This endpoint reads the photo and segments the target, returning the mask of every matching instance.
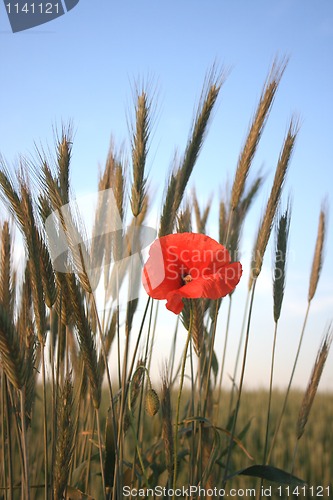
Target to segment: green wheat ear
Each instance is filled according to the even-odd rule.
[[[284,214],[280,215],[277,226],[276,239],[275,262],[273,284],[274,319],[276,323],[280,317],[284,294],[286,277],[287,250],[290,225],[291,211],[290,204],[289,204]]]

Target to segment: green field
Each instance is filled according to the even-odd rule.
[[[299,492],[298,498],[312,499],[320,496],[322,486],[323,498],[329,498],[333,491],[332,473],[333,467],[333,436],[330,430],[333,412],[333,395],[329,393],[318,393],[312,411],[305,433],[299,443],[293,473],[307,483],[307,487],[301,486],[295,487],[265,480],[263,487],[267,494],[271,487],[272,498],[288,498],[288,492]],[[237,471],[255,464],[260,464],[262,460],[265,438],[266,413],[268,397],[268,391],[244,391],[242,398],[242,403],[239,414],[239,429],[241,430],[250,424],[246,433],[240,441],[252,459],[239,447],[236,447],[232,462],[231,469]],[[291,391],[288,406],[272,456],[271,464],[290,472],[296,440],[296,419],[303,395],[300,391]],[[83,449],[85,443],[87,456],[89,447],[89,440],[95,441],[91,451],[92,457],[90,468],[90,494],[96,499],[100,498],[100,478],[98,458],[96,451],[97,436],[92,437],[88,421],[85,427],[83,424],[81,430],[77,437],[76,451],[71,474],[80,490],[84,488],[87,463],[76,453]],[[44,498],[43,485],[44,476],[43,469],[43,441],[38,437],[43,434],[41,400],[38,396],[35,410],[36,416],[28,437],[31,465],[31,498]],[[147,454],[162,441],[162,432],[161,411],[153,417],[144,414],[143,429],[144,441],[142,445],[142,452]],[[228,481],[226,489],[239,489],[246,498],[246,490],[261,490],[260,480],[244,476],[238,476]],[[284,396],[282,392],[274,391],[271,418],[274,427]],[[220,426],[225,427],[229,409],[230,393],[223,393]],[[129,432],[126,441],[126,457],[130,462],[134,453],[134,443]],[[101,426],[105,425],[107,394],[105,393],[102,400],[101,413]],[[218,484],[222,469],[216,466],[210,488]],[[14,468],[14,483],[20,483],[20,466],[18,462]],[[189,466],[189,454],[183,460],[181,467],[184,476]],[[165,471],[154,486],[165,486]],[[184,439],[182,445],[190,451],[190,439]],[[160,450],[157,454],[156,465],[162,463]],[[184,390],[184,401],[190,395]],[[18,490],[14,498],[20,498]],[[247,491],[249,497],[253,492]],[[298,497],[289,495],[291,499]],[[224,444],[227,448],[227,438]],[[3,493],[0,498],[6,498]],[[177,402],[174,397],[173,405]],[[188,485],[185,480],[183,486]],[[182,484],[180,479],[178,487]]]

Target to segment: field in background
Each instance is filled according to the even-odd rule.
[[[333,394],[327,392],[323,393],[319,392],[316,397],[306,431],[299,445],[297,458],[294,469],[294,473],[305,480],[308,486],[330,488],[331,496],[333,495],[333,481],[332,477],[333,463],[333,436],[331,429],[333,410]],[[269,395],[267,391],[260,390],[256,391],[244,391],[239,416],[239,429],[249,428],[242,440],[244,447],[253,460],[240,448],[236,448],[232,462],[232,469],[239,470],[251,465],[262,461],[265,439],[265,432],[267,403]],[[296,422],[303,395],[301,391],[291,391],[289,401],[279,436],[272,457],[272,463],[281,469],[289,470],[293,459],[293,452],[296,440]],[[32,458],[37,473],[35,477],[36,484],[43,484],[43,472],[40,462],[43,455],[43,442],[37,438],[42,432],[42,417],[41,396],[36,401],[36,413],[40,416],[36,419],[29,439],[34,450]],[[158,441],[161,435],[161,420],[158,415],[151,417],[145,414],[143,423],[144,449],[148,450]],[[88,440],[96,443],[93,447],[94,462],[92,462],[90,492],[96,492],[100,487],[100,478],[98,470],[97,439],[96,431],[93,437],[88,423],[82,430],[82,434],[86,434]],[[254,488],[259,489],[260,480],[243,476],[238,476],[228,483],[228,488]],[[283,391],[273,391],[272,423],[276,423],[284,396]],[[223,428],[227,419],[230,405],[230,392],[221,394],[222,401],[219,423]],[[276,495],[271,498],[287,498],[286,494],[279,496],[276,489],[279,484],[269,481],[265,481],[266,488],[269,484]],[[101,408],[102,415],[107,413],[107,392],[103,396]],[[299,498],[311,500],[317,497],[310,491],[306,495],[300,493]],[[131,456],[134,452],[134,442],[127,443],[127,451]],[[190,394],[184,389],[183,397],[184,403],[190,398]],[[41,490],[34,498],[44,498]],[[322,498],[330,498],[324,490]],[[173,396],[173,405],[175,405],[177,397]],[[159,387],[155,388],[160,395]],[[104,428],[104,420],[100,423]]]

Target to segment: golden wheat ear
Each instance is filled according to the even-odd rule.
[[[1,364],[7,377],[16,389],[21,389],[25,383],[26,377],[26,372],[24,358],[23,347],[20,341],[18,333],[15,327],[1,303],[0,304],[0,354]]]
[[[239,157],[232,189],[231,200],[230,206],[232,211],[237,208],[242,197],[250,167],[271,109],[274,99],[277,90],[287,64],[287,59],[285,58],[280,61],[276,59],[273,64],[264,86],[257,108],[255,115],[250,126],[247,138]]]
[[[308,420],[315,396],[317,392],[319,384],[322,374],[330,349],[333,337],[333,329],[331,324],[328,329],[320,346],[313,368],[307,388],[303,398],[298,417],[296,428],[297,440],[301,438],[304,432],[306,424]]]
[[[12,241],[10,227],[8,221],[5,221],[0,229],[0,240],[1,244],[0,251],[0,303],[2,303],[5,309],[11,314],[13,313],[14,303],[14,292],[15,290],[13,280],[12,257]]]
[[[60,137],[57,138],[57,142],[56,146],[57,152],[57,171],[58,183],[63,201],[63,205],[69,203],[70,179],[70,166],[72,146],[73,136],[73,127],[70,122],[67,127],[63,126],[61,132]]]
[[[178,168],[175,172],[171,174],[167,188],[160,222],[159,236],[170,234],[173,230],[177,212],[183,199],[184,192],[202,147],[207,130],[211,115],[225,77],[223,71],[216,75],[216,69],[213,67],[206,78],[201,97],[188,142],[185,151],[184,155]]]
[[[323,264],[325,239],[326,237],[326,230],[328,214],[328,208],[327,203],[328,202],[324,201],[320,212],[319,219],[317,236],[315,248],[312,265],[310,277],[309,289],[308,294],[308,301],[310,302],[313,298],[315,294],[319,280]]]
[[[88,319],[85,313],[83,301],[77,281],[72,273],[68,273],[66,276],[69,295],[73,311],[73,315],[75,319],[75,325],[77,329],[77,336],[83,360],[84,360],[84,366],[87,373],[90,384],[91,395],[95,409],[99,408],[101,399],[101,391],[100,372],[98,369],[98,364],[96,347],[94,338],[91,331]]]
[[[263,217],[260,224],[254,248],[248,287],[249,291],[251,289],[254,281],[259,275],[261,271],[264,256],[271,232],[272,227],[279,203],[287,172],[294,148],[297,135],[299,129],[298,120],[293,117],[290,122],[289,128],[281,151],[277,165],[273,184]]]
[[[131,207],[134,217],[137,217],[141,212],[146,194],[146,189],[147,179],[145,175],[145,169],[149,146],[148,146],[151,129],[151,108],[152,104],[146,92],[143,90],[137,93],[137,99],[135,111],[135,124],[132,141],[132,152],[133,180],[131,192]]]
[[[74,429],[73,406],[73,385],[70,372],[66,378],[58,399],[57,412],[57,434],[55,460],[53,475],[53,486],[54,498],[62,498],[67,486],[70,472],[70,467],[74,449]]]

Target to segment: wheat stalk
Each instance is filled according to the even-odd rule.
[[[40,262],[40,236],[37,229],[33,209],[33,203],[30,191],[24,180],[21,178],[21,198],[22,210],[25,215],[25,220],[23,229],[28,251],[30,268],[31,268],[29,276],[31,281],[31,285],[35,318],[37,330],[38,339],[42,346],[45,340],[45,308],[43,292],[42,277]]]
[[[249,129],[248,135],[239,158],[232,189],[231,200],[230,206],[232,211],[237,208],[243,194],[248,173],[266,122],[279,84],[287,64],[287,60],[283,58],[280,62],[276,59],[273,64],[270,72],[264,86],[255,115]]]
[[[189,179],[199,155],[205,136],[211,115],[224,79],[223,72],[216,76],[214,66],[208,75],[204,86],[192,129],[181,164],[176,171],[171,175],[167,189],[160,222],[159,236],[163,236],[172,232],[174,225],[177,211],[182,201],[185,190]]]
[[[57,153],[58,179],[59,187],[64,205],[69,202],[69,190],[70,186],[69,177],[69,171],[71,156],[72,142],[73,132],[71,122],[66,129],[64,126],[62,127],[61,136],[57,141]]]
[[[222,198],[219,203],[219,241],[221,244],[225,244],[227,232],[227,213],[226,204],[225,202]]]
[[[69,373],[64,381],[64,385],[58,398],[57,411],[57,431],[56,448],[55,461],[53,473],[53,493],[55,499],[63,497],[68,481],[70,469],[70,465],[72,458],[74,446],[74,433],[73,410],[73,387],[71,374]]]
[[[313,403],[319,384],[321,377],[329,352],[333,337],[333,331],[332,326],[329,326],[320,346],[305,393],[302,402],[300,409],[296,426],[297,441],[301,438],[304,432],[306,424],[308,420]]]
[[[270,195],[267,203],[265,212],[260,224],[254,248],[249,281],[248,288],[251,289],[254,281],[259,275],[261,271],[264,256],[265,252],[271,232],[272,227],[278,206],[287,171],[293,151],[298,130],[298,122],[293,117],[290,122],[289,129],[282,148],[278,162]]]
[[[173,475],[174,453],[174,442],[172,420],[171,393],[167,372],[162,376],[162,391],[161,400],[162,422],[162,435],[165,447],[166,464],[168,472],[168,480],[170,484]]]
[[[91,294],[93,284],[91,279],[93,277],[88,273],[92,267],[91,261],[88,250],[85,244],[88,238],[83,235],[84,230],[83,225],[80,221],[78,212],[75,214],[72,207],[68,204],[64,205],[61,191],[57,181],[54,177],[47,163],[43,162],[43,176],[39,182],[44,189],[48,192],[57,219],[60,224],[68,245],[69,253],[72,263],[74,269],[70,269],[67,263],[67,271],[74,270],[77,274],[84,289]],[[50,244],[55,249],[56,243],[51,241]]]
[[[0,155],[0,182],[1,188],[0,195],[5,204],[14,218],[16,218],[21,228],[23,228],[25,224],[25,215],[21,205],[21,200],[17,189],[3,160]]]
[[[26,379],[26,365],[25,367],[23,348],[18,333],[13,323],[3,305],[0,302],[0,358],[2,366],[6,375],[15,388],[19,390],[23,387]]]
[[[10,232],[9,225],[8,221],[5,221],[0,229],[1,248],[0,249],[0,301],[7,310],[12,314],[13,308],[13,295],[12,276],[11,247],[11,237]]]
[[[237,207],[235,208],[233,214],[229,213],[228,220],[229,218],[229,228],[225,227],[224,231],[227,247],[231,256],[232,261],[239,261],[239,247],[242,231],[246,217],[263,183],[264,178],[260,175],[258,175],[243,195]]]
[[[131,192],[131,207],[134,217],[137,217],[141,212],[146,194],[146,188],[147,180],[145,176],[145,169],[147,156],[149,148],[148,144],[149,142],[151,123],[151,111],[152,103],[147,94],[143,89],[140,93],[137,89],[137,101],[135,111],[135,124],[132,141],[132,160],[133,182]]]
[[[100,373],[98,369],[98,363],[95,344],[84,309],[81,296],[79,290],[78,285],[73,274],[69,273],[66,276],[75,322],[77,329],[78,339],[86,371],[88,375],[94,407],[98,409],[100,404],[101,396],[101,392]]]
[[[310,302],[313,298],[315,294],[319,280],[322,267],[323,263],[323,254],[326,234],[327,218],[327,211],[328,211],[326,202],[323,202],[319,217],[318,229],[316,242],[312,265],[310,277],[309,289],[308,294],[308,301]]]
[[[286,274],[287,251],[291,212],[291,206],[289,201],[286,211],[280,215],[276,228],[275,257],[273,281],[273,312],[275,324],[272,350],[270,375],[269,392],[267,409],[266,428],[265,441],[263,459],[263,463],[266,463],[271,415],[271,407],[273,388],[273,379],[275,364],[275,357],[278,323],[280,316],[284,294]]]
[[[276,234],[276,240],[275,261],[273,283],[273,291],[274,313],[274,321],[277,322],[280,317],[285,288],[286,272],[287,248],[290,224],[291,208],[289,204],[284,214],[281,215],[278,222]]]

